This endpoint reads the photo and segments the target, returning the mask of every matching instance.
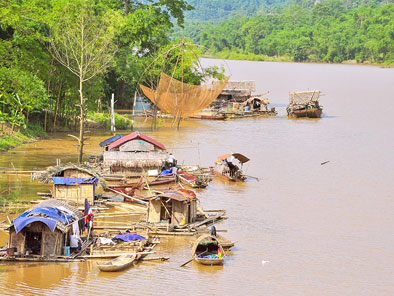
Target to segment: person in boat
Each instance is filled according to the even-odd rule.
[[[235,176],[236,171],[239,169],[234,163],[233,164],[235,158],[234,157],[232,154],[230,157],[229,157],[225,160],[227,165],[229,169],[229,172],[230,176]]]
[[[175,158],[173,154],[171,152],[168,157],[167,164],[168,162],[168,168],[171,168],[175,166]]]

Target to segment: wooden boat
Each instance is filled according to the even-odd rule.
[[[123,270],[130,267],[133,263],[136,258],[136,254],[134,253],[132,254],[128,254],[122,255],[110,261],[103,264],[97,265],[100,270],[100,271],[109,272],[114,272]]]
[[[191,115],[189,118],[195,119],[208,120],[226,120],[226,115],[220,112],[218,111],[220,110],[210,109],[205,109],[195,114]]]
[[[319,104],[320,91],[303,91],[301,92],[290,92],[289,97],[290,104],[287,107],[287,113],[289,117],[300,118],[304,117],[311,118],[320,118],[322,114],[322,108]]]
[[[295,110],[294,110],[288,115],[294,117],[299,118],[305,117],[312,118],[320,118],[322,113],[322,108],[320,107],[318,108],[315,107],[311,108],[306,108]]]
[[[208,186],[208,182],[199,177],[195,176],[190,174],[185,171],[178,171],[177,174],[178,177],[181,182],[182,183],[187,185],[193,188],[204,188]]]
[[[192,249],[192,255],[194,260],[198,263],[205,265],[219,265],[223,264],[224,259],[226,255],[222,246],[219,241],[217,237],[209,234],[206,234],[199,237],[194,243]]]
[[[243,155],[239,153],[232,153],[228,154],[220,155],[218,161],[216,161],[215,165],[212,169],[213,173],[216,175],[231,181],[236,182],[245,181],[247,177],[243,173],[242,168],[243,164],[249,161],[250,159]],[[233,162],[237,159],[239,166]]]
[[[231,241],[226,238],[222,236],[217,234],[216,236],[222,246],[225,251],[229,251],[235,244],[235,242]]]

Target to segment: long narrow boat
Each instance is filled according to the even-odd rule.
[[[208,186],[208,182],[207,182],[196,176],[190,174],[185,171],[178,171],[177,174],[178,177],[181,182],[193,188],[204,188]]]
[[[192,250],[193,259],[198,263],[205,265],[219,265],[223,264],[224,259],[226,255],[223,248],[218,239],[214,235],[206,234],[201,236],[195,241],[193,245]]]
[[[242,182],[246,180],[247,176],[243,174],[242,168],[243,164],[249,161],[250,159],[243,155],[239,153],[230,153],[219,156],[219,159],[215,163],[215,167],[212,168],[213,173],[218,176],[234,182]],[[238,161],[239,166],[233,162],[236,160]]]
[[[130,267],[133,263],[133,262],[136,258],[136,254],[134,253],[132,254],[128,254],[122,255],[110,261],[103,264],[97,265],[100,270],[100,271],[109,272],[114,272],[123,270]]]

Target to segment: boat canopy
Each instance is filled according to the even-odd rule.
[[[308,91],[290,92],[289,94],[289,98],[290,104],[301,104],[299,105],[307,104],[311,102],[315,102],[318,101],[321,94],[322,93],[318,90],[313,90],[315,91]]]
[[[242,164],[248,162],[250,159],[247,157],[239,153],[229,153],[227,154],[226,154],[219,156],[219,159],[224,160],[231,156],[232,156],[240,161]]]

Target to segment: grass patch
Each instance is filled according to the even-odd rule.
[[[40,125],[31,123],[27,129],[23,129],[15,131],[11,134],[9,128],[3,125],[3,127],[0,131],[0,150],[8,150],[24,143],[36,140],[38,138],[46,137],[47,134]]]
[[[259,55],[251,53],[244,53],[233,51],[231,51],[227,49],[225,49],[225,50],[207,55],[207,57],[217,58],[218,59],[237,60],[258,61],[263,61],[284,62],[289,62],[293,60],[290,57],[286,56],[273,56]]]
[[[100,126],[105,129],[110,129],[111,125],[111,114],[109,113],[103,113],[89,112],[87,115],[87,119],[95,122]],[[128,115],[121,115],[117,113],[115,113],[115,125],[118,130],[125,130],[130,129],[132,125],[132,121],[126,116]]]

